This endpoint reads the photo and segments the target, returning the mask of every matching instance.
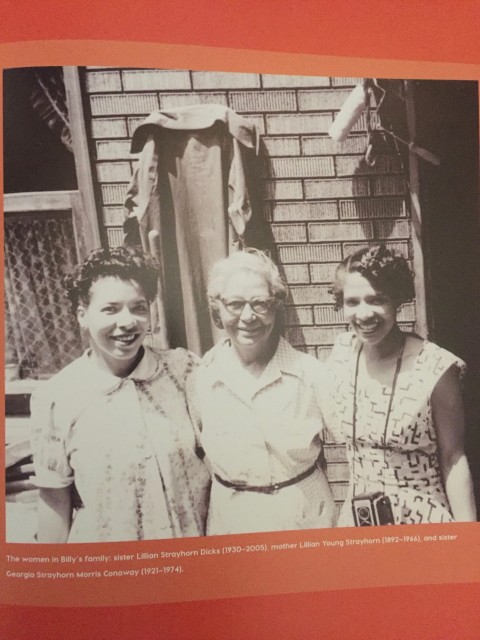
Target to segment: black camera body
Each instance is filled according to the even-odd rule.
[[[375,493],[362,494],[352,498],[352,508],[354,521],[356,527],[366,526],[389,525],[393,525],[394,521],[390,498],[380,491]]]

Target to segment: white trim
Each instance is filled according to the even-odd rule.
[[[26,192],[24,193],[4,194],[4,209],[5,213],[21,213],[34,212],[36,213],[66,210],[70,211],[72,207],[72,198],[78,191],[67,191]]]

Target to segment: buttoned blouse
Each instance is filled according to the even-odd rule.
[[[195,434],[188,414],[185,393],[185,380],[196,364],[196,357],[184,350],[158,351],[145,347],[145,354],[137,367],[127,378],[119,378],[99,368],[87,352],[39,388],[33,395],[31,405],[33,429],[31,437],[37,486],[48,488],[63,488],[74,483],[82,502],[73,522],[68,541],[85,542],[165,538],[202,535],[204,530],[210,480],[208,471],[197,455]]]
[[[313,357],[296,351],[281,337],[277,350],[260,376],[256,379],[240,365],[229,340],[220,343],[204,356],[199,367],[193,374],[196,391],[195,411],[198,436],[213,474],[233,484],[261,486],[282,482],[298,476],[314,465],[321,453],[323,423],[318,398],[324,372],[323,365]],[[270,510],[271,529],[303,528],[309,526],[332,526],[333,503],[328,483],[319,467],[314,474],[297,485],[280,490],[276,496],[266,496],[227,488],[214,481],[209,520],[209,533],[221,533],[262,530],[267,530]],[[252,505],[264,502],[268,513],[251,513],[250,522],[228,522],[229,517],[235,518],[235,509],[227,503],[233,499],[240,512],[240,501]],[[315,504],[313,519],[309,503]],[[276,509],[284,511],[280,516]],[[298,509],[292,508],[295,501]]]

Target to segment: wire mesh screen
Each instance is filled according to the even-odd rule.
[[[19,377],[24,378],[46,377],[58,371],[81,353],[81,341],[79,329],[69,310],[69,305],[62,283],[62,275],[77,263],[74,233],[70,212],[43,213],[36,215],[24,214],[5,217],[5,344],[6,363],[18,366]]]

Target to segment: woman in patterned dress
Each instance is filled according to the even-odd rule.
[[[197,364],[194,355],[182,349],[156,351],[142,344],[149,328],[150,306],[156,292],[157,274],[155,268],[140,252],[121,248],[109,251],[97,250],[67,279],[67,292],[81,326],[88,336],[90,347],[84,354],[45,383],[39,385],[32,398],[32,443],[37,484],[40,488],[38,542],[94,542],[168,538],[204,535],[210,477],[207,469],[197,455],[195,435],[188,413],[185,392],[186,377]],[[81,506],[74,510],[72,498],[74,486],[81,500]]]
[[[226,332],[226,339],[219,343],[204,356],[198,369],[194,371],[189,382],[195,390],[196,400],[191,410],[196,419],[198,434],[213,476],[207,530],[209,535],[280,530],[331,527],[334,522],[334,505],[329,486],[320,464],[322,449],[322,419],[318,399],[318,380],[323,376],[323,365],[313,357],[294,350],[281,335],[281,313],[287,290],[277,268],[267,255],[253,248],[234,254],[216,264],[210,276],[208,293],[214,320]]]
[[[471,476],[464,449],[464,415],[460,383],[465,364],[446,350],[412,333],[402,333],[397,323],[397,313],[402,304],[412,300],[414,296],[413,278],[406,260],[382,246],[361,249],[346,259],[338,266],[332,290],[338,309],[342,308],[351,330],[338,336],[327,366],[330,370],[328,396],[324,403],[324,415],[330,431],[341,436],[346,442],[351,478],[347,497],[337,526],[353,526],[352,497],[381,491],[391,499],[394,524],[459,521],[473,521],[476,517]]]

